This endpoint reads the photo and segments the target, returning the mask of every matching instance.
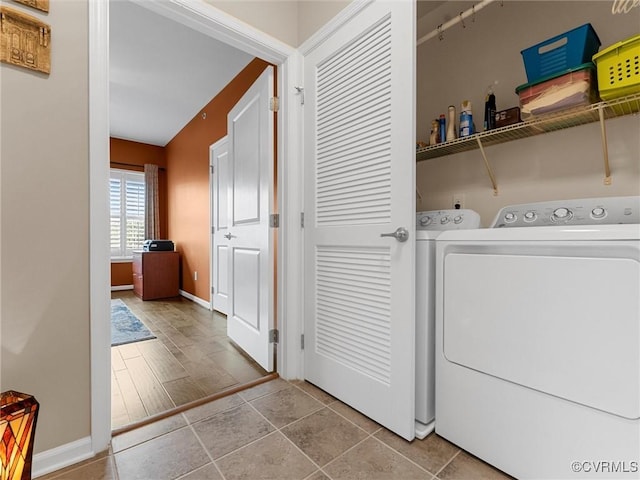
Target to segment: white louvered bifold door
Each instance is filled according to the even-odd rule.
[[[414,334],[415,182],[414,87],[415,15],[413,2],[372,2],[305,57],[305,351],[305,378],[408,440],[414,437]],[[380,234],[393,232],[400,226],[409,232],[409,240],[402,242]]]

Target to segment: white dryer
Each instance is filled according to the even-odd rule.
[[[476,229],[480,227],[480,217],[477,212],[466,209],[447,210],[418,212],[416,216],[416,437],[422,439],[432,431],[434,426],[435,404],[434,384],[435,380],[435,306],[434,302],[435,292],[435,240],[444,230]]]
[[[436,433],[519,479],[640,478],[640,197],[611,197],[510,206],[500,210],[491,229],[444,232],[437,241],[436,266]]]

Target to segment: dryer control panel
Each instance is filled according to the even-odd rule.
[[[501,209],[492,224],[492,228],[546,226],[581,225],[620,224],[640,224],[640,196],[627,196],[552,201],[508,206]]]
[[[446,230],[475,229],[480,228],[480,217],[478,213],[472,210],[466,209],[450,209],[448,210],[428,211],[418,212],[416,215],[416,226],[417,230]]]

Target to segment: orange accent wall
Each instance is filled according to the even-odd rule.
[[[168,221],[167,217],[168,207],[166,159],[165,148],[158,146],[114,138],[110,138],[110,167],[144,172],[144,164],[156,164],[160,168],[158,176],[160,227],[160,234],[162,238],[168,238]],[[132,262],[111,263],[111,286],[132,285]]]
[[[147,163],[157,165],[161,168],[166,168],[166,164],[165,147],[141,143],[112,137],[110,140],[110,157],[111,167],[115,168],[136,169],[135,166],[142,167]],[[118,162],[123,165],[117,165]]]
[[[181,254],[181,289],[208,302],[210,298],[210,210],[209,187],[209,146],[227,134],[227,114],[269,64],[261,59],[254,59],[175,136],[165,147],[167,166],[167,192],[170,199],[168,211],[168,236],[176,243],[176,248]],[[194,272],[198,272],[198,280],[194,282]]]

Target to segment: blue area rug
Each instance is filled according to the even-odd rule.
[[[111,338],[112,336],[111,346],[116,346],[156,338],[151,332],[128,308],[121,299],[111,299]]]

